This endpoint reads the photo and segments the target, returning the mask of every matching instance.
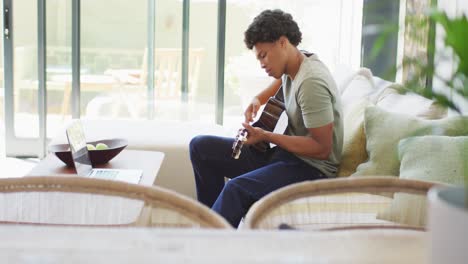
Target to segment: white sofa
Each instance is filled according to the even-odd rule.
[[[126,138],[129,142],[128,149],[161,151],[165,153],[165,159],[160,170],[155,184],[171,189],[193,198],[196,197],[194,177],[189,157],[188,146],[190,141],[195,135],[208,134],[234,137],[232,128],[228,129],[219,125],[193,122],[164,121],[150,120],[82,120],[88,141],[109,138]],[[356,102],[365,97],[373,103],[389,111],[407,113],[411,115],[425,116],[431,109],[432,101],[415,95],[401,95],[396,92],[394,84],[373,76],[368,69],[351,70],[345,67],[340,67],[334,74],[339,89],[342,94],[344,114],[345,119]],[[56,137],[52,140],[51,144],[66,142],[65,133],[60,130]],[[353,120],[345,120],[345,141],[347,140],[346,131],[353,131]],[[438,118],[446,114],[437,113]]]

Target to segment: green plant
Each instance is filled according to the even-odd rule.
[[[453,74],[447,79],[437,74],[436,68],[438,64],[438,60],[430,60],[425,63],[421,63],[412,59],[408,60],[415,65],[418,73],[410,79],[405,86],[408,91],[416,93],[433,100],[443,106],[454,110],[461,114],[460,110],[453,100],[454,96],[461,96],[464,100],[468,100],[468,46],[466,43],[466,36],[468,36],[468,21],[465,15],[449,18],[446,13],[442,11],[433,9],[428,13],[427,18],[436,25],[442,26],[445,31],[445,36],[444,40],[445,46],[453,51],[453,58],[456,68]],[[435,92],[430,85],[421,86],[418,80],[421,75],[427,76],[430,80],[438,80],[451,90],[449,94]],[[468,207],[468,162],[464,164],[465,177],[466,201],[465,203]],[[432,46],[428,48],[429,57],[435,58],[435,50]],[[459,146],[463,148],[467,146]],[[465,149],[462,153],[466,153]]]
[[[437,73],[436,68],[439,63],[437,60],[421,60],[417,58],[403,58],[403,65],[407,65],[414,68],[416,74],[410,77],[405,86],[408,91],[416,93],[433,100],[440,105],[454,110],[461,114],[459,107],[453,102],[452,98],[457,95],[462,97],[468,100],[468,46],[464,37],[468,36],[468,21],[465,15],[452,18],[448,17],[444,11],[436,10],[431,10],[427,15],[428,22],[440,25],[445,29],[445,38],[444,40],[445,46],[453,51],[453,59],[458,66],[455,71],[448,79],[441,76]],[[451,90],[449,94],[437,92],[433,90],[431,85],[421,85],[420,78],[425,77],[431,80],[438,80]],[[428,50],[428,58],[435,58],[435,49],[429,45]],[[422,26],[416,23],[416,27]]]
[[[449,18],[445,12],[436,9],[432,9],[422,16],[410,16],[406,18],[407,30],[411,39],[417,43],[429,42],[426,54],[416,54],[410,57],[408,56],[404,57],[402,64],[389,72],[391,76],[396,70],[400,70],[404,67],[411,68],[409,75],[405,81],[405,89],[401,92],[413,92],[435,101],[440,105],[452,109],[461,114],[460,108],[452,101],[453,96],[457,95],[468,100],[468,46],[465,39],[468,34],[468,21],[465,15]],[[442,26],[445,31],[445,47],[453,50],[453,58],[437,58],[434,60],[436,54],[434,44],[434,40],[428,39],[433,32],[427,29],[430,24]],[[391,24],[383,28],[382,33],[375,43],[371,55],[371,59],[375,58],[380,51],[381,53],[385,43],[391,34],[400,29]],[[449,78],[445,78],[439,75],[435,70],[442,60],[453,59],[457,66],[456,70]],[[422,79],[437,80],[444,84],[450,89],[450,93],[443,93],[434,91],[431,84],[420,80]]]

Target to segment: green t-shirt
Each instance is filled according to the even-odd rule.
[[[320,61],[316,55],[312,55],[304,59],[293,81],[286,74],[282,77],[286,111],[288,118],[288,125],[285,134],[295,136],[306,136],[309,134],[307,129],[319,127],[326,125],[333,122],[333,144],[332,151],[327,160],[321,160],[299,155],[295,155],[307,163],[320,170],[328,177],[335,177],[340,162],[343,142],[343,132],[341,100],[336,84],[327,67]]]

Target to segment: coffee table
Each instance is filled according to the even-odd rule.
[[[132,150],[124,150],[109,162],[105,164],[96,166],[98,168],[134,169],[138,169],[143,170],[143,174],[139,184],[151,186],[155,183],[156,178],[164,157],[164,153],[154,151]],[[32,169],[26,176],[46,176],[50,175],[71,176],[76,176],[76,170],[72,167],[68,167],[52,153],[47,155],[44,159],[39,162],[37,166]]]
[[[113,195],[104,195],[62,192],[37,192],[12,192],[0,193],[0,222],[9,223],[22,223],[72,225],[124,225],[133,223],[142,219],[144,204],[142,200],[129,199]],[[152,151],[130,150],[124,150],[108,163],[97,167],[102,168],[137,169],[144,171],[139,184],[149,186],[154,184],[164,157],[164,153]],[[46,158],[40,161],[26,176],[76,176],[75,169],[68,167],[53,154],[49,154]]]

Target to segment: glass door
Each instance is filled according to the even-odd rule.
[[[5,151],[8,156],[37,156],[42,157],[46,152],[47,138],[53,135],[70,117],[63,115],[63,111],[67,106],[66,95],[71,83],[56,77],[60,75],[71,75],[71,42],[72,4],[76,1],[52,0],[47,1],[11,0],[3,0],[4,77],[5,91],[4,95],[5,141]]]
[[[37,28],[37,1],[19,0],[3,0],[3,16],[4,70],[3,74],[4,78],[4,92],[5,144],[6,154],[14,156],[37,156],[40,148],[39,136],[38,95],[37,46],[38,41]]]
[[[3,52],[1,52],[0,57],[0,158],[3,158],[5,155],[5,129],[4,108],[5,104],[4,103],[4,97],[5,93],[4,84],[4,69],[3,56]],[[3,20],[4,16],[2,11],[2,13],[0,17],[0,28],[3,28]],[[3,38],[1,38],[0,41],[0,51],[3,51]],[[3,10],[3,2],[0,2],[0,10]]]

